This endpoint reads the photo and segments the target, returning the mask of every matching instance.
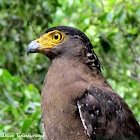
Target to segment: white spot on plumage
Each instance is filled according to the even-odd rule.
[[[91,114],[91,117],[94,117],[94,114]]]
[[[89,57],[93,55],[91,53],[87,53],[87,57]]]
[[[70,131],[71,134],[73,134],[73,131]]]
[[[84,118],[83,117],[81,109],[81,106],[79,102],[77,102],[77,104],[80,116],[81,120],[85,130],[87,131],[83,131],[89,136],[91,135],[88,133],[88,129]]]
[[[96,114],[98,115],[99,114],[99,110],[96,110]]]
[[[80,135],[79,131],[77,134],[78,135]]]
[[[96,65],[93,63],[92,66],[93,67]]]
[[[84,131],[85,134],[87,134],[87,131]]]
[[[95,60],[97,58],[95,54],[93,53]]]

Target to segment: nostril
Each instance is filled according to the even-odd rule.
[[[36,42],[39,43],[39,41]]]

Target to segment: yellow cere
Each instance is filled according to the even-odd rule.
[[[39,48],[42,49],[52,48],[62,41],[64,40],[65,36],[63,33],[57,30],[54,30],[54,31],[47,33],[43,35],[38,39],[36,39],[37,44],[41,47]]]

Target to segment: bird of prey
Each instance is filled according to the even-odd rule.
[[[47,29],[39,38],[33,41],[28,45],[27,49],[27,53],[39,53],[43,54],[48,57],[51,61],[51,65],[47,74],[44,81],[44,85],[42,89],[41,98],[42,117],[43,119],[45,135],[46,135],[46,140],[102,140],[140,140],[140,127],[134,115],[127,104],[111,87],[107,82],[103,76],[101,72],[101,64],[98,58],[93,49],[93,46],[90,41],[88,37],[81,31],[75,28],[66,26],[58,26],[51,28]]]

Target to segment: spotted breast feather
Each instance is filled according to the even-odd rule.
[[[87,135],[89,136],[91,140],[100,139],[117,139],[115,138],[122,139],[136,139],[138,140],[140,130],[139,130],[139,126],[133,114],[129,108],[126,103],[125,103],[127,110],[123,108],[124,104],[122,106],[120,101],[121,97],[119,95],[118,97],[111,93],[109,94],[100,89],[93,86],[92,86],[87,90],[85,90],[84,96],[77,100],[77,104],[79,112],[80,117],[85,130],[86,130]],[[127,116],[128,112],[130,116]],[[134,129],[136,126],[138,129]]]

